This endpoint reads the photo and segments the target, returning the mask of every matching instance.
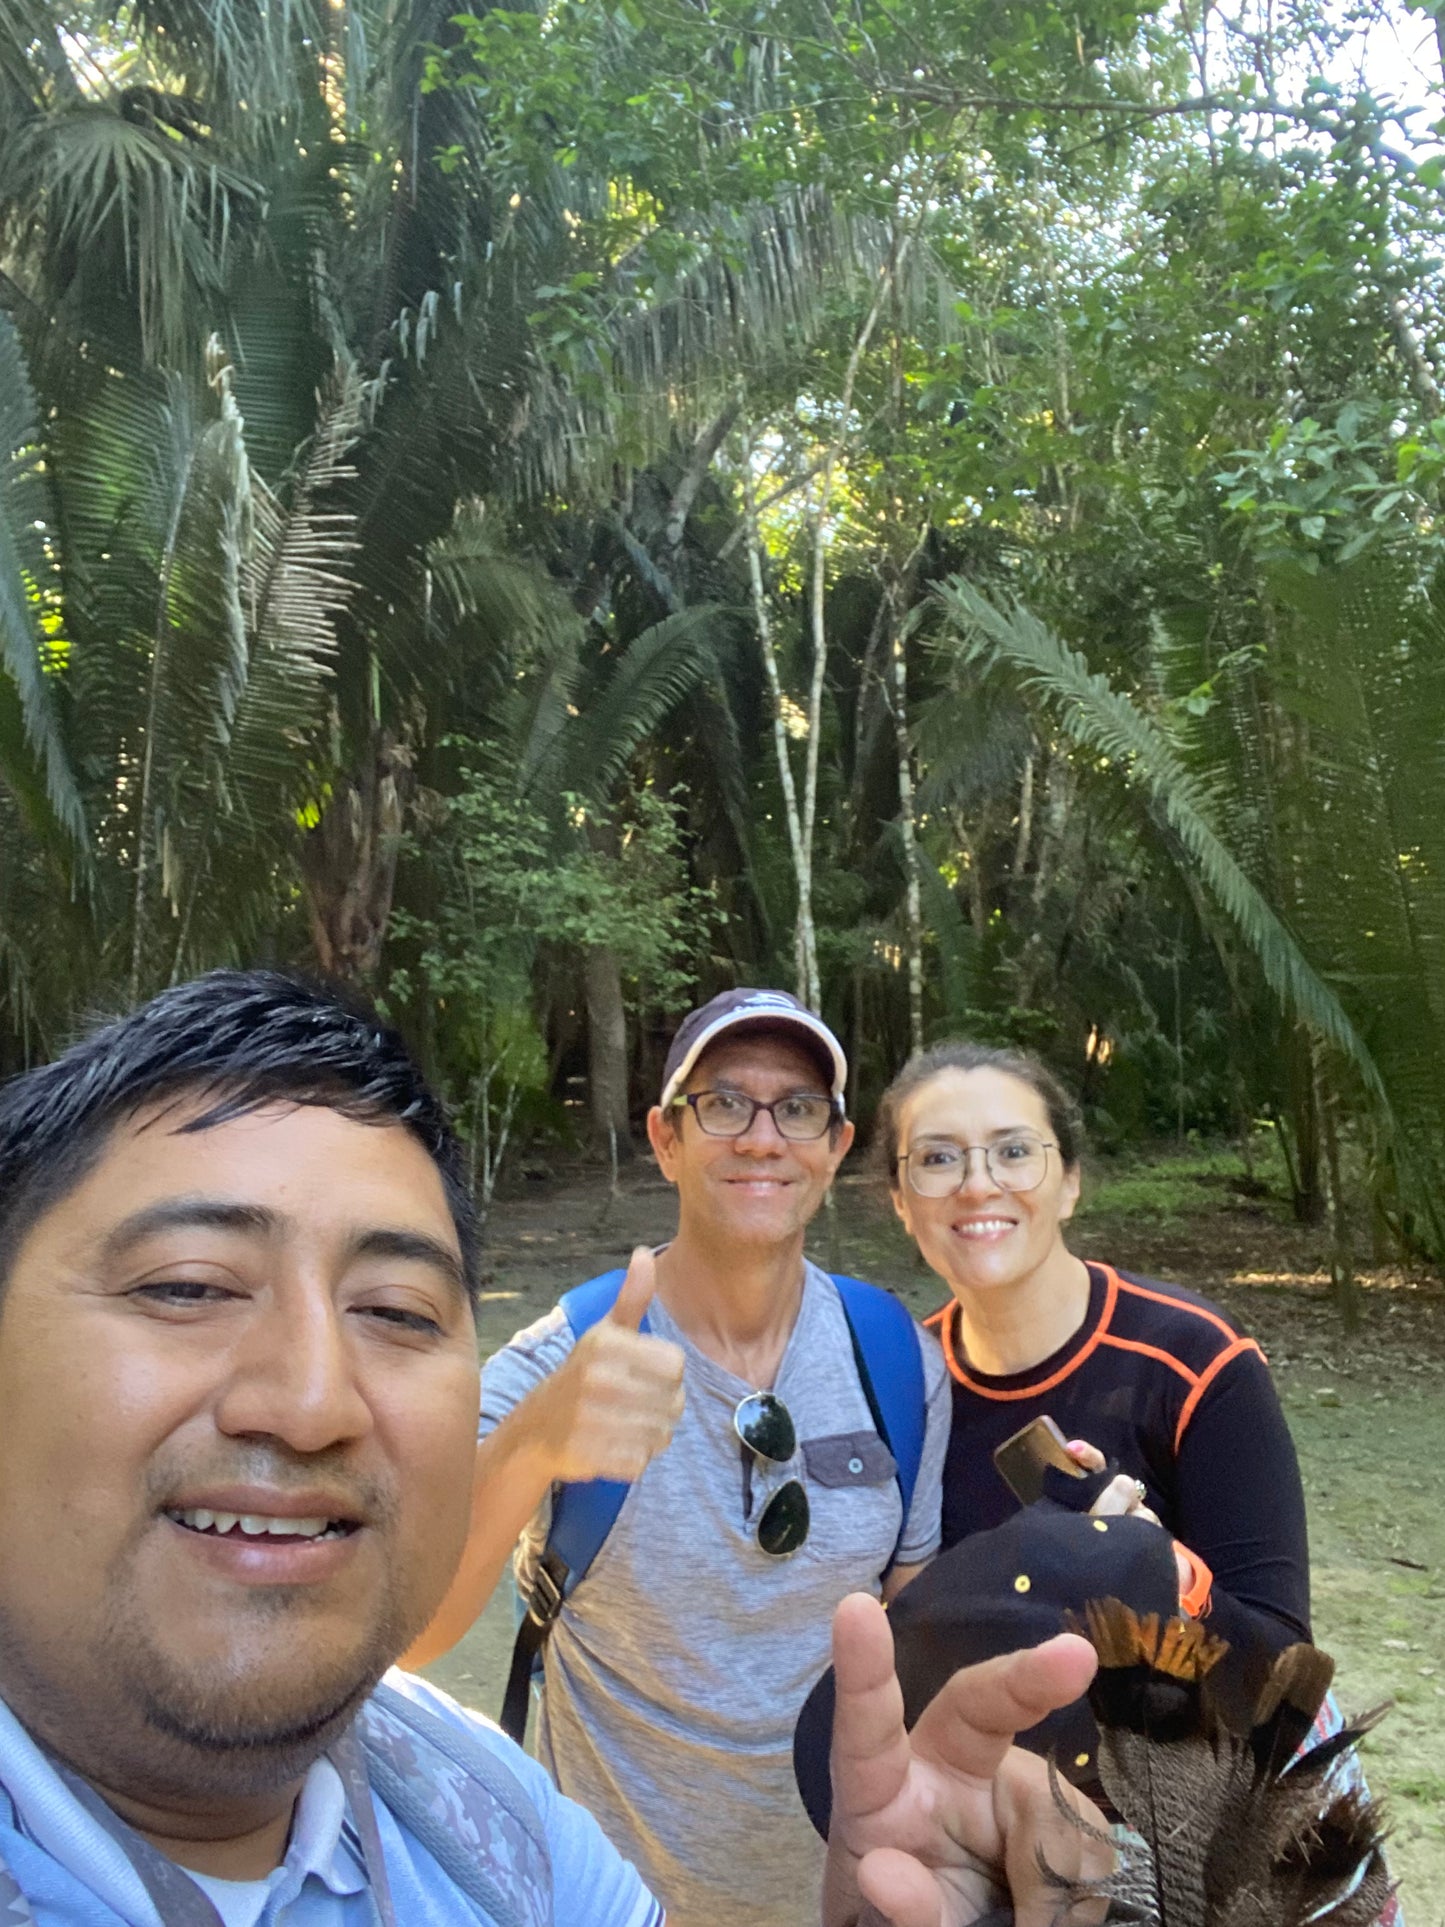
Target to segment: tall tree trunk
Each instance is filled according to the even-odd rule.
[[[303,842],[301,865],[313,944],[319,966],[327,975],[368,986],[379,969],[393,895],[400,842],[414,782],[411,745],[376,723],[372,729],[368,757],[358,772],[339,780],[319,822]]]
[[[583,952],[584,987],[588,1021],[589,1098],[592,1121],[599,1138],[620,1163],[633,1156],[630,1126],[626,1017],[619,966],[615,953],[607,946],[590,946]]]
[[[674,580],[681,580],[679,562],[687,521],[699,490],[714,459],[741,412],[742,396],[739,391],[697,438],[686,465],[669,501],[664,524],[664,536]]]
[[[987,889],[979,847],[975,843],[961,813],[955,810],[952,814],[952,838],[966,878],[967,899],[970,923],[976,935],[981,939],[986,935],[990,911]]]
[[[1328,1200],[1331,1241],[1331,1292],[1345,1330],[1350,1333],[1357,1331],[1360,1321],[1360,1304],[1354,1264],[1353,1238],[1344,1186],[1339,1141],[1336,1094],[1327,1086],[1316,1057],[1315,1076],[1316,1102],[1320,1116],[1328,1184]]]
[[[813,658],[807,708],[807,729],[802,811],[801,863],[799,871],[799,952],[804,951],[803,926],[808,926],[808,989],[799,993],[812,1009],[820,1008],[821,991],[812,926],[812,890],[823,701],[827,670],[826,571],[832,532],[832,497],[837,466],[847,441],[857,378],[864,356],[913,239],[913,230],[902,232],[895,228],[887,257],[877,279],[873,299],[851,348],[840,395],[836,432],[830,442],[815,497],[813,550],[809,602]]]
[[[752,445],[750,436],[745,439],[742,467],[746,537],[751,593],[772,714],[774,745],[798,901],[794,946],[796,995],[811,1008],[816,1008],[818,974],[815,930],[812,917],[811,882],[784,712],[784,702],[762,569],[761,546],[752,472]]]
[[[1012,882],[1015,888],[1021,884],[1026,873],[1032,845],[1035,766],[1034,752],[1030,750],[1025,759],[1021,782],[1017,834],[1014,854]]]
[[[1069,767],[1066,758],[1056,754],[1046,754],[1043,782],[1044,798],[1041,826],[1036,823],[1034,836],[1035,868],[1030,894],[1034,913],[1040,913],[1054,884],[1061,857],[1072,796]]]
[[[907,705],[907,668],[902,629],[893,611],[892,678],[900,812],[900,828],[905,870],[905,908],[910,1050],[919,1053],[924,1045],[923,1001],[923,925],[917,831]]]
[[[929,533],[926,521],[897,580],[888,581],[884,594],[884,612],[889,650],[889,678],[886,693],[894,727],[899,797],[899,823],[905,875],[905,922],[910,1052],[921,1052],[924,1044],[923,997],[923,919],[921,899],[921,874],[909,723],[906,635],[903,613],[912,592]]]
[[[1323,1181],[1320,1117],[1310,1038],[1297,1027],[1292,1036],[1289,1053],[1290,1106],[1294,1128],[1296,1156],[1293,1214],[1298,1223],[1318,1226],[1326,1219],[1326,1206]]]

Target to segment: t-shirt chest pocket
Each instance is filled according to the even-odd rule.
[[[807,1477],[810,1482],[825,1488],[875,1487],[887,1484],[897,1478],[897,1463],[890,1449],[872,1430],[864,1432],[849,1432],[803,1441],[801,1448]]]

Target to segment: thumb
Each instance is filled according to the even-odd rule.
[[[636,1331],[655,1292],[655,1262],[653,1252],[647,1246],[639,1246],[633,1250],[625,1278],[606,1322]]]
[[[941,1927],[944,1916],[938,1879],[917,1859],[899,1849],[877,1848],[865,1856],[859,1865],[858,1884],[861,1897],[869,1904],[870,1913],[864,1917],[877,1921],[879,1927]]]

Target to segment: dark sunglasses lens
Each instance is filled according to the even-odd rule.
[[[772,1495],[761,1514],[757,1529],[757,1540],[762,1552],[778,1558],[798,1551],[809,1535],[810,1511],[806,1490],[798,1480],[790,1480]]]
[[[793,1457],[797,1448],[795,1428],[785,1405],[771,1393],[757,1393],[741,1401],[734,1415],[735,1430],[742,1443],[763,1459],[780,1464],[785,1463]]]

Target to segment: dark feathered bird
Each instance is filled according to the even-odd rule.
[[[1137,1616],[1115,1600],[1089,1606],[1085,1630],[1099,1653],[1099,1669],[1090,1697],[1099,1729],[1098,1773],[1111,1802],[1147,1851],[1125,1849],[1117,1873],[1104,1885],[1084,1890],[1061,1884],[1061,1921],[1088,1895],[1110,1898],[1109,1920],[1173,1927],[1371,1927],[1391,1895],[1379,1813],[1362,1789],[1341,1784],[1338,1768],[1358,1739],[1383,1714],[1380,1708],[1302,1752],[1332,1679],[1333,1661],[1310,1645],[1295,1645],[1264,1665],[1228,1700],[1210,1678],[1228,1648],[1194,1621]]]

